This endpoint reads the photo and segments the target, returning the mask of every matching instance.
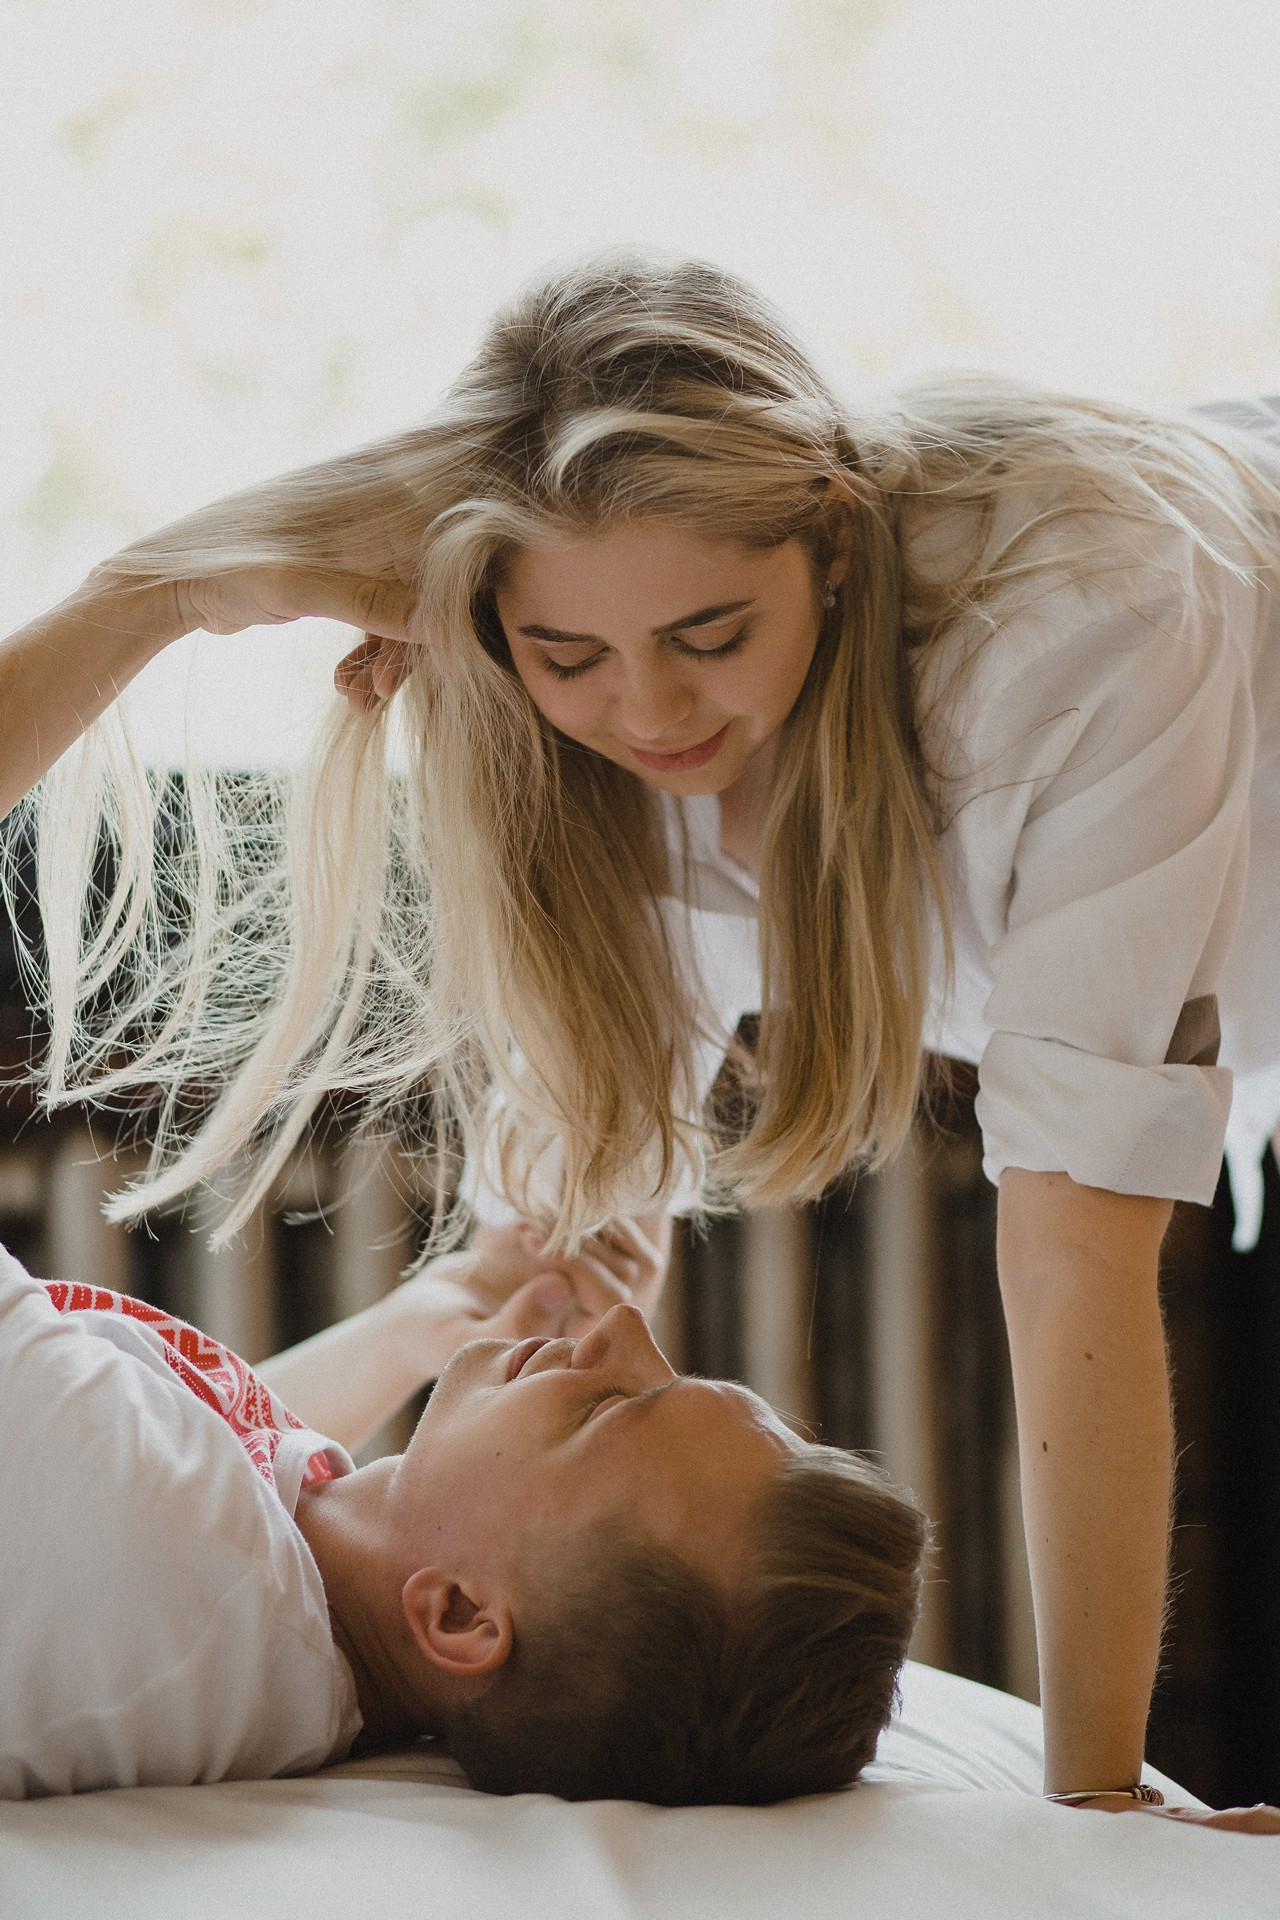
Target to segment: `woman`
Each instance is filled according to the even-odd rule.
[[[367,631],[337,675],[349,705],[282,815],[261,790],[191,784],[185,837],[154,833],[177,802],[101,740],[63,761],[43,797],[41,892],[49,954],[51,1095],[149,1084],[165,1090],[152,1175],[119,1212],[167,1202],[253,1145],[259,1154],[233,1225],[271,1181],[325,1093],[352,1088],[382,1113],[427,1102],[460,1128],[482,1217],[495,1196],[571,1249],[604,1221],[710,1198],[774,1203],[819,1193],[841,1169],[887,1156],[911,1122],[924,1046],[978,1062],[988,1175],[999,1182],[999,1266],[1013,1361],[1046,1729],[1046,1791],[1134,1801],[1163,1610],[1172,1438],[1156,1266],[1173,1199],[1210,1200],[1220,1162],[1231,1078],[1212,1063],[1220,1023],[1231,1066],[1265,1072],[1280,1056],[1280,1015],[1266,946],[1276,935],[1278,644],[1265,633],[1280,500],[1262,439],[973,381],[919,393],[879,416],[847,413],[753,294],[713,268],[621,260],[560,274],[504,313],[440,410],[421,430],[217,505],[126,551],[7,647],[1,764],[11,804],[153,654],[179,634],[323,614]],[[762,1011],[744,1123],[719,1137],[703,1102],[741,1012]],[[117,848],[112,896],[84,911],[104,811]],[[191,1118],[182,1101],[191,1086],[222,1091]]]

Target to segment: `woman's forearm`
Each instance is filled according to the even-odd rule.
[[[96,581],[93,576],[77,593],[0,642],[0,817],[4,816],[110,704],[148,661],[184,629],[173,592],[168,587]]]
[[[369,578],[355,572],[269,564],[238,564],[191,579],[139,576],[108,561],[65,601],[0,642],[0,817],[7,813],[154,656],[175,639],[198,628],[222,634],[314,616],[354,626],[368,636],[358,652],[366,667],[342,678],[342,687],[358,707],[371,704],[379,677],[379,649],[389,649],[396,666],[382,691],[396,685],[407,670],[405,651],[414,604],[411,591],[397,579]]]
[[[1132,1784],[1139,1778],[1164,1613],[1172,1465],[1172,1420],[1157,1280],[1159,1247],[1169,1217],[1168,1203],[1078,1187],[1065,1176],[1008,1171],[1001,1180],[1000,1269],[1015,1380],[1024,1514],[1035,1604],[1045,1735],[1045,1790],[1074,1791]]]

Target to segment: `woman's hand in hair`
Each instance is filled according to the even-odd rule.
[[[0,642],[0,817],[7,813],[156,654],[183,635],[199,628],[219,635],[315,615],[363,629],[369,637],[357,651],[365,663],[346,683],[339,668],[339,686],[358,708],[371,705],[392,686],[390,664],[372,671],[368,663],[385,646],[387,663],[403,655],[400,679],[407,670],[406,638],[413,609],[413,594],[399,579],[287,566],[246,566],[204,578],[153,579],[105,563],[66,600]]]
[[[411,662],[410,646],[404,641],[366,633],[364,640],[338,662],[334,676],[335,687],[357,713],[369,711],[394,694],[408,676]]]
[[[410,671],[411,647],[408,637],[414,601],[411,591],[397,578],[371,578],[359,574],[278,567],[255,567],[209,578],[174,583],[183,632],[198,627],[210,633],[229,634],[250,626],[277,624],[308,616],[320,617],[363,630],[364,639],[338,662],[334,675],[335,688],[356,712],[369,712],[398,689]]]
[[[215,634],[230,634],[252,626],[280,624],[306,617],[321,617],[364,630],[367,645],[398,644],[406,640],[414,605],[413,593],[399,579],[370,577],[350,572],[277,565],[257,565],[170,583],[175,621],[181,633],[198,629]]]

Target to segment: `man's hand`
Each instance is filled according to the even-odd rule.
[[[416,1355],[423,1379],[432,1378],[459,1347],[476,1338],[582,1337],[617,1303],[635,1304],[648,1314],[656,1303],[666,1272],[665,1250],[634,1221],[620,1218],[587,1242],[576,1256],[546,1253],[544,1233],[531,1222],[478,1229],[468,1251],[441,1256],[390,1296],[404,1353]]]
[[[481,1227],[474,1234],[470,1251],[481,1256],[483,1264],[473,1283],[478,1298],[498,1302],[538,1273],[556,1272],[568,1279],[577,1311],[561,1330],[577,1338],[586,1333],[610,1307],[622,1301],[637,1305],[647,1316],[653,1313],[665,1279],[671,1227],[664,1215],[640,1220],[618,1217],[585,1243],[579,1255],[547,1254],[544,1233],[531,1221],[520,1221],[503,1228]]]
[[[583,1337],[614,1304],[633,1301],[647,1312],[656,1300],[665,1271],[665,1251],[633,1221],[617,1221],[573,1258],[546,1255],[544,1235],[528,1223],[479,1230],[469,1250],[441,1256],[371,1307],[262,1364],[257,1371],[292,1411],[315,1429],[354,1449],[439,1372],[458,1349],[477,1338]]]
[[[458,1349],[478,1338],[524,1339],[534,1335],[557,1338],[577,1312],[573,1289],[565,1276],[550,1269],[543,1270],[526,1254],[500,1262],[475,1249],[436,1258],[422,1273],[401,1284],[382,1304],[387,1312],[386,1335],[398,1372],[411,1372],[418,1387],[435,1378]]]

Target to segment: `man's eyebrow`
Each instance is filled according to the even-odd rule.
[[[735,602],[721,603],[701,609],[687,616],[662,625],[651,630],[651,637],[660,638],[676,632],[713,623],[734,613],[745,611],[755,604],[753,600],[741,600]],[[516,629],[523,635],[552,644],[600,644],[600,636],[587,632],[577,632],[536,624],[527,624]]]

